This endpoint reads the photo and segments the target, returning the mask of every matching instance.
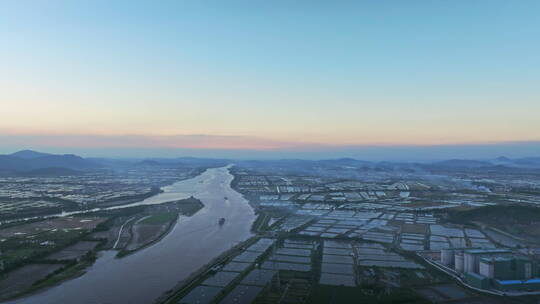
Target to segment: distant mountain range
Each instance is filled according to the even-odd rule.
[[[232,161],[221,159],[211,159],[186,157],[165,159],[123,159],[101,158],[83,158],[79,156],[71,154],[66,154],[62,155],[45,153],[29,150],[23,150],[10,154],[4,155],[0,155],[0,175],[19,176],[56,176],[79,175],[85,172],[102,168],[120,169],[131,168],[169,167],[209,167],[224,166]]]
[[[69,172],[74,173],[73,171],[85,171],[100,168],[100,164],[90,161],[78,156],[70,154],[62,155],[49,154],[28,150],[24,150],[8,155],[0,155],[0,170],[4,172],[14,172],[43,173],[51,174],[55,172],[62,172],[66,173],[70,170]]]
[[[347,158],[341,159],[317,160],[270,160],[248,161],[239,161],[235,162],[238,166],[248,168],[259,168],[261,172],[274,172],[286,174],[297,174],[304,175],[318,174],[337,177],[348,178],[361,178],[365,172],[409,173],[436,173],[470,171],[496,172],[507,173],[519,171],[540,171],[540,158],[530,158],[514,159],[500,158],[492,160],[473,160],[455,159],[425,163],[403,162],[372,162]]]
[[[489,161],[469,160],[454,159],[450,160],[436,162],[428,165],[431,166],[442,168],[474,168],[489,167],[494,165]]]
[[[351,158],[316,160],[285,159],[281,160],[234,160],[185,157],[177,158],[153,158],[133,160],[122,160],[102,158],[84,158],[71,154],[60,155],[38,152],[30,150],[24,150],[6,155],[0,155],[0,174],[38,176],[71,175],[81,174],[87,171],[102,168],[148,167],[171,166],[180,167],[189,166],[206,167],[221,166],[233,162],[241,166],[256,166],[260,168],[276,169],[280,168],[288,170],[301,171],[307,168],[315,169],[319,168],[337,170],[341,168],[365,170],[391,171],[400,170],[414,171],[423,170],[478,170],[482,169],[497,170],[526,169],[540,169],[540,157],[535,157],[512,159],[503,156],[490,160],[474,160],[454,159],[428,163],[382,162],[373,162],[358,160]]]

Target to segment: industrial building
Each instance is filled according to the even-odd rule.
[[[464,251],[464,273],[470,272],[475,273],[479,273],[480,264],[480,260],[483,258],[504,257],[513,255],[510,250],[502,249],[469,249]]]
[[[540,291],[540,279],[536,278],[535,279],[525,280],[493,280],[494,286],[497,289],[503,291]]]
[[[443,249],[441,252],[441,263],[446,266],[453,269],[458,274],[470,285],[477,288],[486,289],[492,288],[503,291],[540,291],[540,270],[537,261],[525,256],[516,254],[510,250],[504,249]]]
[[[464,273],[468,272],[479,273],[480,263],[480,259],[486,257],[504,256],[513,255],[512,251],[504,249],[441,249],[441,260],[442,264],[449,267],[453,267],[454,270],[459,273]]]

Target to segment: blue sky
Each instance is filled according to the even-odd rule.
[[[477,145],[513,142],[534,142],[540,140],[540,72],[540,1],[146,1],[6,1],[0,5],[0,65],[1,107],[0,134],[33,147],[87,149],[154,149],[297,150],[308,151],[314,147],[329,146],[339,153],[346,147],[428,145]],[[47,146],[49,136],[68,139]],[[202,135],[206,140],[192,140]]]

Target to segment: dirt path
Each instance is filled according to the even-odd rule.
[[[134,217],[130,218],[123,223],[119,230],[119,231],[117,239],[112,249],[116,249],[117,246],[120,240],[123,229],[125,225],[134,219]]]

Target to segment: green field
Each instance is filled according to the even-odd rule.
[[[536,242],[540,236],[540,208],[530,206],[514,205],[500,205],[483,207],[465,211],[451,211],[448,218],[450,222],[461,224],[467,224],[473,222],[479,222],[499,229],[514,235],[529,239]]]
[[[140,224],[164,224],[175,220],[178,214],[174,212],[166,212],[164,213],[160,213],[154,214],[140,222]]]
[[[34,235],[30,243],[26,237],[13,237],[8,239],[0,244],[0,250],[2,254],[0,258],[4,261],[6,269],[8,271],[43,258],[47,255],[57,251],[74,243],[81,239],[87,231],[81,230],[72,230],[66,231],[62,230],[45,232]],[[51,242],[47,245],[40,245],[44,242]]]

